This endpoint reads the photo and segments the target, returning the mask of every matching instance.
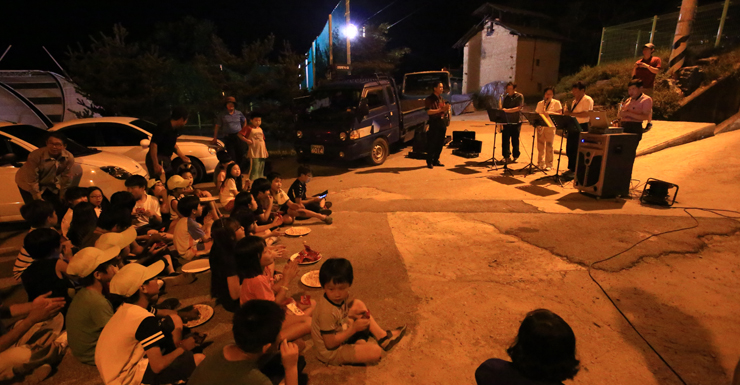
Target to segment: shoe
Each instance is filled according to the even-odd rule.
[[[427,163],[427,168],[432,169],[433,169],[433,164],[431,163]]]
[[[332,214],[332,210],[326,209],[322,209],[321,211],[320,209],[320,214],[327,216],[331,215]]]
[[[433,166],[440,167],[444,167],[444,164],[442,164],[438,161],[437,161],[433,163]]]
[[[325,202],[325,209],[331,209],[332,205],[332,202]]]
[[[513,163],[516,163],[519,157],[514,157],[513,159]]]
[[[553,169],[552,166],[547,166],[543,169],[546,171],[551,171]]]
[[[324,219],[324,221],[327,225],[331,225],[333,222],[333,218],[328,216]]]
[[[51,373],[52,369],[51,365],[47,364],[43,364],[37,368],[30,374],[25,377],[25,383],[30,384],[37,384],[45,380]]]
[[[513,161],[511,157],[509,156],[510,157],[505,157],[503,160],[503,162],[508,164],[509,163],[513,163]]]

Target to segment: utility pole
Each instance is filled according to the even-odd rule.
[[[672,49],[669,62],[669,74],[673,74],[683,66],[686,55],[687,43],[689,39],[692,25],[694,20],[697,4],[697,0],[682,0],[679,17],[674,38]]]
[[[351,40],[347,35],[346,39],[347,53],[347,66],[349,67],[348,74],[349,75],[351,75],[351,45],[350,40]],[[346,26],[349,26],[351,22],[350,17],[350,0],[345,0],[346,9],[345,12],[345,20]]]
[[[332,15],[330,12],[328,19],[328,23],[329,37],[328,35],[329,43],[328,45],[329,49],[329,67],[333,66],[333,30],[332,19]]]

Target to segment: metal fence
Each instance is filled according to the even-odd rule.
[[[672,45],[678,19],[679,11],[619,25],[603,28],[598,64],[613,61],[631,58],[639,58],[642,54],[642,48],[645,43],[654,43],[657,50],[670,50]],[[736,4],[726,1],[697,7],[688,45],[689,49],[698,50],[715,47],[735,45],[740,43],[740,1]]]

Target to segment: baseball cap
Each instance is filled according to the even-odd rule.
[[[95,247],[101,249],[107,249],[113,247],[118,248],[119,252],[124,248],[129,245],[136,240],[137,235],[136,230],[133,226],[131,226],[124,231],[120,233],[111,232],[101,235],[95,243]]]
[[[110,293],[127,297],[134,295],[145,282],[155,277],[162,272],[165,266],[163,261],[159,260],[148,267],[137,263],[131,263],[121,268],[117,274],[113,278],[110,283]]]
[[[147,183],[147,188],[151,189],[158,181],[159,183],[159,179],[149,179]]]
[[[642,47],[645,48],[655,49],[655,45],[651,43],[647,43]]]
[[[225,103],[236,103],[236,99],[234,97],[230,96],[226,98],[225,99]]]
[[[119,254],[120,249],[116,247],[111,247],[103,250],[93,247],[87,247],[76,253],[73,257],[67,268],[67,274],[79,277],[86,277],[94,272],[98,266],[115,258]]]
[[[173,175],[175,176],[170,177],[168,181],[167,182],[167,187],[169,190],[173,190],[177,188],[184,188],[189,186],[191,182],[187,180],[178,175]]]

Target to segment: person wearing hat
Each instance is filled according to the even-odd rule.
[[[225,103],[226,110],[217,117],[214,132],[212,143],[215,144],[218,142],[219,130],[221,130],[224,137],[224,145],[227,152],[231,155],[232,159],[238,162],[244,158],[246,150],[246,143],[239,138],[240,132],[246,128],[247,120],[243,113],[235,109],[236,103],[236,99],[230,96],[226,98]]]
[[[95,353],[97,342],[101,332],[114,313],[111,303],[105,298],[104,293],[107,289],[108,284],[118,271],[118,262],[116,258],[121,250],[118,246],[113,246],[106,249],[91,247],[84,248],[78,252],[68,266],[67,273],[71,276],[75,277],[83,288],[78,291],[74,297],[67,313],[66,324],[69,346],[73,354],[80,362],[90,365],[95,365]]]
[[[170,209],[172,220],[172,224],[175,225],[176,220],[182,217],[182,216],[178,210],[178,206],[179,202],[185,195],[185,190],[189,185],[189,181],[178,175],[174,175],[168,179],[167,183],[167,187],[171,192],[168,203]]]
[[[172,174],[171,160],[173,153],[176,153],[181,160],[186,163],[191,163],[191,160],[177,147],[177,139],[180,134],[176,130],[186,126],[189,114],[188,110],[183,107],[173,107],[171,114],[170,119],[159,124],[156,131],[152,135],[145,163],[150,176],[156,178],[160,178],[164,183],[166,176]]]
[[[655,45],[651,43],[647,43],[642,48],[643,57],[635,63],[632,73],[632,79],[640,79],[642,82],[642,92],[652,98],[653,96],[654,84],[656,76],[660,71],[662,63],[660,57],[653,56],[655,49]],[[652,125],[652,112],[651,112],[647,123],[646,131],[649,130]]]
[[[161,259],[166,265],[166,272],[171,275],[175,273],[171,257],[168,252],[166,244],[161,244],[166,240],[161,235],[157,234],[146,236],[146,241],[142,246],[136,242],[137,236],[134,226],[130,226],[122,231],[118,230],[118,225],[114,225],[111,230],[103,230],[108,232],[100,235],[94,246],[100,249],[106,249],[114,247],[119,249],[120,261],[126,261],[132,253],[138,263],[147,265]],[[115,216],[125,217],[122,210],[117,210],[118,214]],[[103,226],[110,227],[107,221]],[[120,220],[111,220],[112,224]]]
[[[124,266],[113,278],[110,283],[110,293],[121,297],[124,303],[119,307],[103,329],[97,344],[106,348],[95,350],[95,364],[105,384],[172,384],[187,380],[196,367],[206,356],[200,354],[193,354],[192,350],[197,346],[194,337],[182,338],[183,323],[181,318],[175,314],[169,315],[175,327],[168,338],[156,317],[149,309],[158,299],[159,288],[154,278],[164,270],[164,262],[158,261],[147,267],[135,263]]]

